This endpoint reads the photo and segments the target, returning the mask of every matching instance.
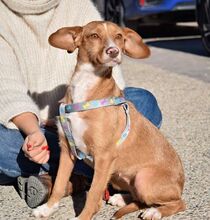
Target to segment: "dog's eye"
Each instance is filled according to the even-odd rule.
[[[89,36],[93,39],[98,39],[99,38],[98,34],[94,33]]]
[[[116,35],[115,38],[115,39],[119,40],[122,39],[123,35],[122,37],[122,33],[121,35],[120,33]]]

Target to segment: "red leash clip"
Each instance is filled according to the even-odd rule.
[[[106,189],[104,193],[103,200],[107,202],[108,202],[109,198],[110,198],[110,194],[108,189]]]

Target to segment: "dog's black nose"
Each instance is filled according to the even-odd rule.
[[[119,49],[116,47],[109,47],[106,51],[107,54],[112,58],[113,58],[117,57],[119,53]]]

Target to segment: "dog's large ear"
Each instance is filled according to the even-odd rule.
[[[55,33],[51,34],[48,40],[50,44],[51,45],[57,48],[59,48],[67,50],[68,52],[72,52],[79,46],[80,46],[82,36],[82,32],[83,28],[79,26],[74,26],[76,27],[65,27],[58,30]]]
[[[141,37],[136,32],[131,29],[127,28],[122,28],[122,29],[124,33],[125,38],[124,47],[123,53],[128,56],[134,58],[140,59],[141,58],[145,58],[149,56],[150,55],[150,51],[149,47],[145,44],[143,42]]]

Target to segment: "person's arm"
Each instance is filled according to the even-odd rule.
[[[26,136],[32,133],[39,131],[40,129],[37,117],[32,113],[30,112],[27,112],[23,113],[14,117],[12,120],[12,121]]]
[[[39,111],[37,107],[28,94],[28,90],[26,86],[22,75],[21,74],[20,67],[18,63],[18,59],[10,45],[0,36],[0,57],[1,55],[0,64],[0,104],[0,123],[9,128],[12,123],[14,125],[26,135],[26,138],[22,148],[26,156],[31,160],[37,163],[46,163],[49,158],[49,153],[46,140],[39,127]]]

